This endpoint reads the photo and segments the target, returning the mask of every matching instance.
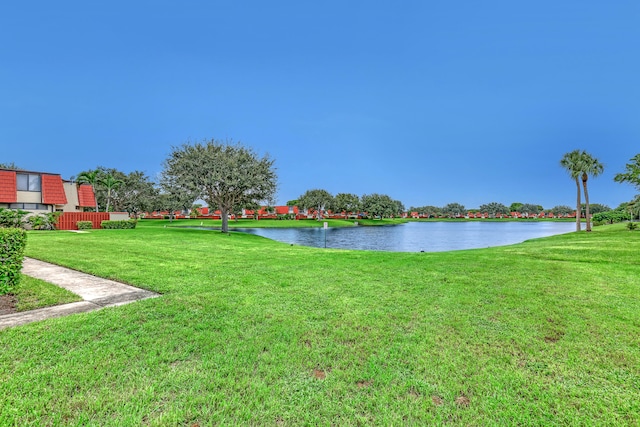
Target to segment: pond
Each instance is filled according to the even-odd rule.
[[[551,222],[547,221],[533,222],[526,221],[518,222],[482,222],[409,222],[404,224],[391,226],[366,226],[343,228],[330,228],[326,230],[322,228],[243,228],[234,230],[259,235],[274,240],[290,244],[325,248],[330,248],[406,252],[432,252],[491,247],[518,243],[530,239],[572,232],[575,228],[575,222]]]

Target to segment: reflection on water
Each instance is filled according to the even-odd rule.
[[[324,248],[326,238],[326,248],[332,248],[407,252],[432,252],[479,248],[514,244],[530,239],[572,232],[575,228],[575,223],[565,222],[517,222],[414,222],[393,226],[386,226],[339,228],[284,228],[238,229],[234,230],[259,235],[274,240],[292,244]]]

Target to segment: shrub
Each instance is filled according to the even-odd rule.
[[[33,230],[54,230],[59,217],[61,214],[61,212],[48,212],[50,213],[38,214],[32,215],[27,218],[28,222]]]
[[[592,222],[598,222],[607,223],[611,224],[631,219],[630,214],[622,210],[617,209],[609,211],[597,213],[592,216]]]
[[[110,220],[106,220],[101,222],[101,229],[134,229],[137,224],[136,220],[130,219],[132,220],[115,220],[117,221]]]
[[[17,228],[0,228],[0,296],[12,292],[19,283],[21,269],[24,256],[24,250],[26,243],[26,233],[23,229]]]
[[[76,225],[79,231],[80,230],[85,230],[94,228],[93,227],[93,225],[92,221],[77,221]]]
[[[20,210],[14,210],[10,209],[0,208],[0,227],[13,228],[11,227],[24,228],[24,219],[28,212]]]
[[[631,231],[635,230],[637,227],[637,223],[632,222],[628,222],[626,225],[627,229]]]

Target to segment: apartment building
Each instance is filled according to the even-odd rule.
[[[92,186],[87,184],[78,184],[74,182],[62,179],[60,175],[51,173],[19,170],[0,169],[0,208],[18,209],[35,213],[50,212],[80,212],[87,208],[95,207],[95,198]]]

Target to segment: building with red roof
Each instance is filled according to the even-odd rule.
[[[93,188],[90,184],[82,184],[77,187],[78,199],[77,207],[95,207],[96,203],[96,200]]]
[[[31,212],[78,212],[86,208],[95,207],[95,198],[92,186],[87,184],[79,185],[71,181],[64,181],[59,174],[19,170],[0,169],[0,208],[18,209]]]
[[[16,173],[13,171],[4,170],[0,170],[0,203],[16,203],[17,201]]]

